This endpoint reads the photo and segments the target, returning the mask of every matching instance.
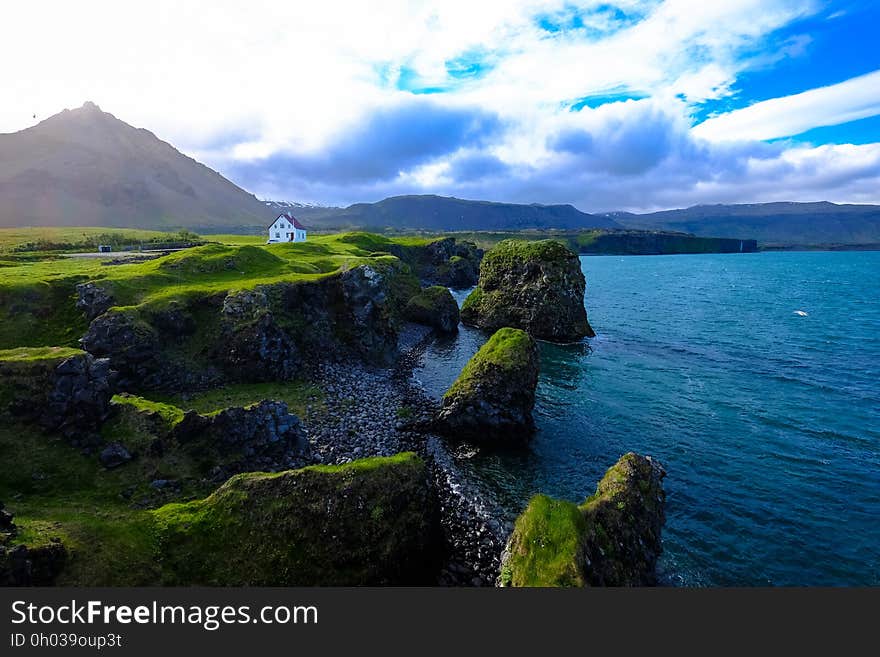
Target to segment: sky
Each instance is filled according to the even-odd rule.
[[[197,0],[3,0],[0,13],[0,133],[21,130],[57,112],[91,101],[128,123],[148,129],[262,198],[336,205],[378,200],[392,195],[430,193],[509,202],[570,203],[585,211],[647,211],[698,204],[826,200],[880,204],[880,3],[863,0],[629,0],[606,2],[568,0],[305,2]]]

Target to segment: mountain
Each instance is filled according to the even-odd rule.
[[[433,195],[392,196],[376,203],[359,203],[343,208],[313,206],[299,209],[296,213],[302,220],[318,228],[407,229],[429,231],[448,231],[499,230],[503,231],[552,228],[560,229],[613,228],[620,227],[613,219],[603,216],[586,214],[569,205],[517,204],[467,200]]]
[[[688,208],[643,214],[621,213],[610,213],[603,215],[629,228],[679,231],[701,236],[712,236],[745,239],[753,238],[764,244],[816,245],[821,244],[880,244],[880,205],[842,205],[826,202],[804,203],[778,202],[774,203],[727,205],[700,205]]]
[[[203,229],[265,227],[273,212],[257,199],[216,172],[182,153],[147,130],[134,128],[89,102],[74,110],[65,110],[30,128],[11,134],[0,134],[0,227],[25,226],[88,226]]]

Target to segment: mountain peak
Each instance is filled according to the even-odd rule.
[[[271,211],[249,194],[216,172],[186,156],[145,129],[138,129],[104,111],[91,101],[73,109],[67,109],[19,132],[0,136],[0,226],[41,225],[140,227],[181,227],[242,226],[262,228]]]

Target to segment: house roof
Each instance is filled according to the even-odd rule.
[[[269,226],[270,229],[278,220],[283,218],[287,220],[292,224],[294,228],[302,230],[307,230],[305,226],[301,224],[297,218],[291,213],[283,213],[278,215],[274,221]]]

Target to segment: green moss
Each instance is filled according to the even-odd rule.
[[[555,239],[550,239],[531,241],[516,239],[509,239],[500,242],[485,254],[481,268],[509,268],[512,263],[529,261],[562,262],[566,261],[572,257],[572,252],[565,242]]]
[[[162,398],[167,402],[188,410],[194,410],[203,414],[208,414],[232,407],[243,407],[265,400],[284,401],[292,413],[304,418],[308,416],[310,405],[313,412],[320,412],[323,408],[324,395],[319,387],[306,381],[291,381],[247,384],[232,384],[183,397],[179,395]]]
[[[430,311],[434,310],[451,298],[451,294],[447,288],[442,286],[432,286],[423,289],[409,300],[408,305]]]
[[[482,302],[484,295],[483,290],[479,287],[475,287],[464,301],[461,310],[463,314],[470,310],[478,308]]]
[[[407,453],[388,458],[373,458],[338,466],[314,466],[295,471],[274,474],[252,473],[233,477],[208,498],[183,504],[170,504],[153,512],[166,583],[190,583],[236,585],[322,585],[406,582],[421,570],[417,562],[425,557],[409,551],[428,548],[428,519],[424,464],[415,454]]]
[[[28,362],[49,360],[60,361],[76,355],[81,355],[85,353],[81,350],[67,347],[19,347],[19,348],[0,350],[0,361],[15,363],[16,362]]]
[[[571,502],[555,500],[544,495],[536,495],[516,521],[511,556],[505,564],[502,574],[502,584],[508,586],[546,587],[551,586],[583,586],[583,580],[580,570],[579,559],[582,549],[582,542],[586,529],[586,523],[583,513]]]
[[[454,396],[460,394],[467,394],[476,380],[480,380],[488,369],[513,370],[524,367],[529,363],[534,347],[534,340],[523,330],[505,327],[498,330],[491,337],[468,362],[457,379],[446,393],[446,397]]]
[[[184,411],[176,406],[166,403],[153,401],[134,395],[123,393],[112,396],[111,403],[117,406],[129,406],[137,411],[155,415],[159,417],[169,430],[183,419]]]
[[[660,531],[663,521],[663,507],[665,496],[661,485],[662,471],[650,460],[629,452],[606,472],[593,494],[581,505],[540,495],[534,497],[516,522],[508,547],[507,557],[502,569],[502,584],[512,586],[574,586],[597,585],[628,586],[652,583],[654,562],[660,551]]]
[[[108,471],[100,466],[96,457],[86,457],[59,439],[44,434],[36,428],[17,424],[4,419],[0,426],[0,497],[16,515],[15,521],[21,531],[18,540],[29,545],[38,545],[59,537],[70,553],[70,558],[57,584],[94,585],[135,585],[156,581],[155,560],[151,552],[152,522],[146,512],[132,509],[122,493],[132,487],[147,487],[143,472],[132,468],[124,468]]]

